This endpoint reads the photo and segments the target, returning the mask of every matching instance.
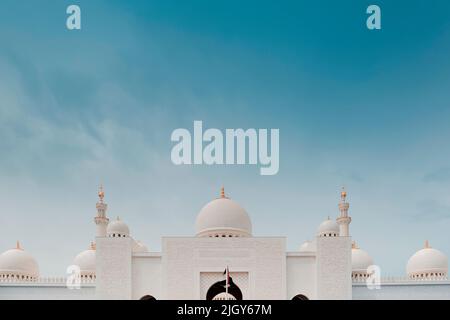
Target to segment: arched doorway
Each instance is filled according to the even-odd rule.
[[[228,293],[228,294],[225,292],[221,292],[223,293],[220,293],[214,297],[213,298],[212,300],[218,301],[219,300],[224,300],[229,301],[236,300],[236,298],[232,295]]]
[[[308,300],[310,299],[306,296],[302,294],[298,294],[291,299],[295,301],[302,300]]]
[[[156,298],[151,295],[145,295],[141,297],[140,300],[155,301],[156,301]]]
[[[221,293],[227,292],[226,291],[226,280],[222,280],[213,284],[208,290],[206,296],[206,300],[212,300]],[[233,281],[231,277],[230,278],[229,282],[230,280],[228,291],[229,295],[233,296],[236,300],[242,300],[243,298],[242,293],[240,289]]]

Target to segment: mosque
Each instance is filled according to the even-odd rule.
[[[16,247],[0,254],[0,299],[166,299],[211,300],[272,299],[276,300],[299,299],[450,299],[450,282],[448,278],[448,261],[447,256],[426,242],[424,247],[411,256],[406,265],[406,275],[401,278],[383,278],[370,255],[352,241],[349,226],[352,220],[348,212],[347,193],[343,190],[338,204],[339,214],[336,219],[327,219],[318,227],[315,239],[302,244],[297,251],[286,251],[286,237],[267,237],[253,236],[250,216],[241,206],[226,195],[223,187],[219,197],[206,204],[200,211],[195,224],[196,234],[191,237],[162,237],[161,252],[153,252],[140,242],[134,239],[127,224],[119,218],[109,221],[103,189],[99,189],[96,207],[98,213],[94,218],[96,229],[95,242],[75,257],[68,278],[48,278],[40,277],[38,261],[17,242]]]

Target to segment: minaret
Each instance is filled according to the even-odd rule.
[[[104,196],[103,186],[101,185],[98,192],[99,200],[96,204],[97,211],[97,215],[94,219],[95,223],[97,227],[96,236],[99,237],[106,237],[109,220],[106,216],[107,204],[103,202]]]
[[[339,226],[340,230],[340,236],[343,236],[348,237],[349,235],[349,225],[351,222],[351,218],[348,214],[349,204],[350,203],[346,202],[346,198],[347,194],[344,188],[342,188],[341,195],[341,201],[338,206],[340,211],[340,215],[336,220]]]

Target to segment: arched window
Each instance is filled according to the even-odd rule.
[[[145,295],[141,297],[140,300],[156,301],[156,298],[151,295]]]
[[[218,295],[221,293],[227,292],[225,287],[226,283],[226,280],[222,280],[213,284],[208,290],[206,296],[206,300],[212,300]],[[228,292],[231,295],[237,300],[243,300],[243,296],[241,291],[239,287],[234,283],[232,277],[230,277],[230,281],[229,285]]]
[[[298,294],[291,299],[293,300],[309,300],[309,299],[306,295],[300,294]]]

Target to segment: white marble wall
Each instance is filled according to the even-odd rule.
[[[57,285],[26,284],[4,284],[0,284],[0,300],[88,300],[95,299],[95,286],[92,285],[88,286],[83,286],[79,289],[68,289],[65,284]]]
[[[131,265],[132,251],[132,238],[119,238],[97,237],[96,240],[96,294],[98,299],[131,299],[132,295],[132,269]]]
[[[317,298],[322,300],[343,299],[352,299],[351,260],[351,237],[316,237],[317,245]]]
[[[292,299],[295,295],[301,294],[305,296],[309,299],[317,299],[317,295],[316,288],[317,284],[316,273],[317,266],[316,265],[316,257],[314,252],[309,253],[293,252],[287,254],[287,299]]]
[[[450,282],[448,281],[431,282],[423,283],[410,281],[407,283],[403,283],[381,284],[380,289],[370,289],[365,285],[360,283],[353,285],[353,299],[358,300],[442,300],[440,299],[450,300]]]
[[[201,272],[223,272],[226,266],[230,267],[230,272],[239,272],[248,273],[249,282],[247,299],[286,299],[286,263],[285,238],[205,238],[188,237],[184,238],[163,238],[163,247],[162,260],[164,299],[206,299],[201,296],[200,279]]]
[[[133,255],[132,260],[132,299],[137,300],[146,295],[150,295],[158,299],[163,299],[162,292],[162,258],[160,253],[139,253]]]

